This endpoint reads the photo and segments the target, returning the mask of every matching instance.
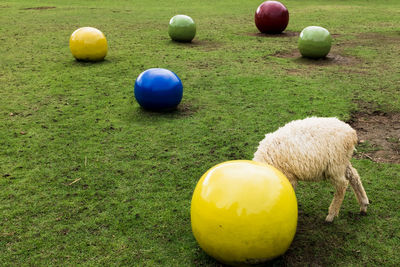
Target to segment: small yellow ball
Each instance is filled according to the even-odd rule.
[[[72,34],[69,41],[69,46],[72,54],[77,60],[88,61],[98,61],[103,60],[106,55],[108,50],[106,37],[101,31],[95,28],[91,27],[84,27],[76,30]]]
[[[284,254],[289,247],[294,237],[296,231],[298,214],[296,197],[293,189],[287,178],[278,170],[270,165],[246,160],[238,160],[221,163],[211,168],[201,177],[194,191],[191,204],[191,222],[193,234],[201,248],[208,254],[223,263],[231,265],[257,264],[267,261]]]

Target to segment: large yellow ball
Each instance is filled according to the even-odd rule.
[[[194,191],[191,204],[191,222],[193,234],[202,249],[208,254],[223,263],[233,265],[253,264],[265,262],[283,254],[289,247],[294,237],[296,231],[298,214],[296,197],[293,189],[287,178],[278,170],[270,165],[246,160],[238,160],[221,163],[211,168],[201,177]]]
[[[72,54],[77,60],[90,61],[98,61],[103,60],[106,55],[108,50],[106,37],[101,31],[95,28],[91,27],[84,27],[78,29],[72,33],[69,42],[69,46]]]

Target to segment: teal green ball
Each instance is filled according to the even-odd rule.
[[[184,15],[177,15],[173,17],[172,17],[169,23],[168,32],[168,33],[172,40],[180,42],[191,42],[195,36],[196,34],[196,25],[192,18],[188,16]]]
[[[303,57],[312,58],[322,58],[329,54],[331,48],[332,38],[328,30],[322,27],[316,26],[310,26],[303,29],[298,40],[298,47],[300,52]]]

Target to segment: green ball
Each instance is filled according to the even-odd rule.
[[[332,38],[328,30],[322,27],[316,26],[310,26],[303,29],[298,40],[298,47],[300,52],[303,57],[314,58],[323,58],[329,53],[331,48]]]
[[[169,23],[168,32],[172,40],[180,42],[191,42],[194,37],[195,37],[196,31],[196,26],[192,18],[188,16],[184,15],[177,15],[173,17],[172,17]]]

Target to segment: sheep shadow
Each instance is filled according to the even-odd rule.
[[[274,260],[271,264],[265,266],[326,266],[333,263],[327,260],[340,248],[346,248],[346,245],[356,238],[356,232],[351,229],[357,225],[362,228],[363,222],[361,217],[365,217],[359,213],[353,212],[344,212],[331,223],[328,223],[324,220],[326,213],[321,216],[314,214],[308,214],[303,212],[300,207],[296,235],[288,251],[281,257]],[[358,256],[356,252],[354,257]]]
[[[285,254],[262,264],[250,265],[259,267],[295,266],[328,266],[333,264],[328,258],[336,257],[335,253],[341,248],[346,249],[348,243],[355,239],[357,234],[354,228],[362,228],[367,221],[362,218],[366,218],[358,212],[344,212],[331,223],[325,222],[325,213],[316,212],[306,213],[299,203],[299,213],[297,229],[295,237],[291,245]],[[218,262],[202,251],[198,253],[197,258],[201,258],[206,261],[208,266],[222,267],[227,266]],[[349,253],[354,253],[354,257],[360,257],[356,250]]]

